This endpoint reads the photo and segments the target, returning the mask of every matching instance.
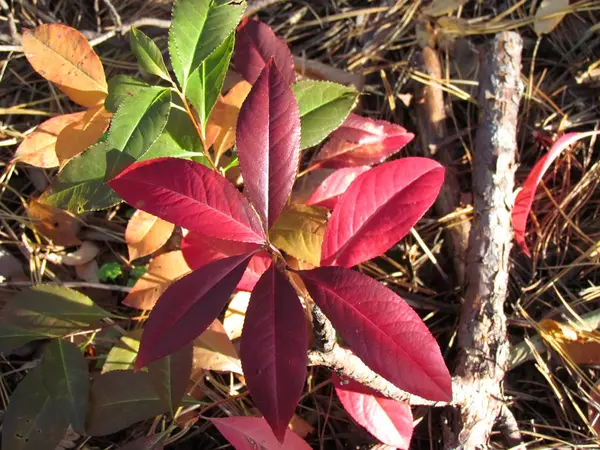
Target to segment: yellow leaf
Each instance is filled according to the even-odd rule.
[[[199,370],[206,370],[225,371],[242,374],[241,363],[234,346],[220,321],[216,319],[203,334],[194,341],[192,374]]]
[[[123,303],[128,306],[139,309],[146,310],[152,309],[160,296],[173,281],[190,272],[190,268],[187,265],[181,251],[174,251],[162,254],[152,259],[148,267],[148,271],[137,280],[128,296],[124,299]]]
[[[217,159],[230,148],[232,147],[235,142],[236,125],[241,106],[249,93],[252,86],[246,81],[240,81],[230,89],[230,91],[223,97],[219,98],[208,120],[206,130],[206,138],[207,148],[212,144]]]
[[[137,210],[131,218],[127,226],[125,233],[125,240],[128,246],[130,261],[150,254],[161,248],[168,240],[174,229],[174,225],[159,218],[143,211]]]
[[[538,35],[550,33],[562,20],[569,9],[569,0],[543,0],[537,10],[534,19],[534,30]]]
[[[592,330],[577,329],[569,325],[561,323],[548,319],[544,319],[539,324],[541,337],[547,342],[565,359],[575,364],[600,364],[600,332]]]
[[[70,246],[80,245],[81,241],[77,238],[77,234],[81,226],[80,222],[67,213],[50,205],[39,202],[36,198],[32,198],[27,208],[27,215],[32,219],[34,228],[41,234],[45,236],[55,244],[61,246],[69,247]]]
[[[293,203],[285,208],[270,231],[270,238],[272,243],[277,247],[297,259],[308,262],[314,265],[319,265],[321,257],[321,248],[327,222],[327,217],[328,211],[324,208]]]
[[[50,119],[37,126],[34,131],[27,136],[19,146],[15,154],[15,160],[23,162],[37,167],[46,168],[58,167],[59,161],[56,152],[56,145],[57,139],[61,131],[71,124],[80,120],[85,115],[85,111],[75,113],[57,116]]]
[[[426,16],[437,17],[448,14],[452,12],[460,7],[465,5],[469,0],[433,0],[428,6],[424,8],[423,12]]]
[[[69,160],[82,152],[100,139],[108,127],[112,118],[112,114],[105,110],[103,105],[88,109],[79,120],[72,122],[60,131],[56,143],[56,154],[62,168]]]
[[[34,70],[48,80],[53,82],[75,102],[86,107],[93,107],[103,102],[107,94],[107,84],[102,64],[98,56],[83,35],[73,28],[59,24],[44,24],[32,30],[27,30],[23,33],[22,40],[23,51]]]
[[[234,294],[226,310],[223,322],[224,329],[231,340],[235,339],[241,336],[244,321],[250,298],[250,292],[243,291],[239,291]]]

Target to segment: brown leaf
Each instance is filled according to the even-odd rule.
[[[539,324],[541,337],[547,342],[560,354],[562,358],[575,364],[600,364],[600,332],[593,330],[577,329],[569,325],[557,322],[550,319],[544,319]]]
[[[243,324],[250,299],[250,292],[240,291],[234,294],[225,313],[223,324],[225,331],[231,340],[241,337]]]
[[[99,279],[97,275],[99,268],[98,264],[95,259],[87,263],[75,266],[75,269],[77,277],[87,282],[98,283]]]
[[[315,428],[301,417],[295,414],[292,418],[289,424],[289,428],[294,432],[304,439],[310,434],[314,432]]]
[[[123,302],[127,306],[139,309],[146,310],[152,309],[160,296],[173,281],[190,272],[190,268],[187,265],[181,251],[174,251],[162,254],[152,259],[148,267],[148,271],[138,279],[131,291]]]
[[[128,246],[130,261],[150,254],[161,248],[168,240],[174,229],[174,225],[150,214],[138,209],[131,218],[127,226],[125,233],[125,239]]]
[[[215,320],[202,335],[194,341],[194,357],[192,369],[193,374],[200,370],[206,370],[225,371],[242,374],[241,364],[235,348],[228,336],[223,326],[219,320]]]
[[[14,159],[37,167],[46,168],[52,168],[59,166],[59,160],[56,154],[56,145],[57,139],[61,131],[71,124],[82,119],[87,112],[83,111],[75,113],[57,116],[47,120],[35,128],[21,143],[15,153]]]
[[[59,134],[57,138],[55,151],[61,167],[65,165],[68,161],[82,152],[100,139],[109,126],[112,116],[112,114],[105,110],[103,104],[86,111],[80,119],[67,125]]]
[[[537,10],[534,19],[534,30],[538,35],[550,33],[562,20],[569,9],[569,0],[543,0]]]
[[[219,98],[208,120],[206,130],[206,136],[207,148],[212,144],[217,159],[226,151],[233,146],[235,141],[236,125],[241,106],[245,99],[249,93],[252,86],[246,81],[240,81],[230,89],[230,91],[223,97]]]
[[[86,264],[94,260],[100,251],[99,246],[94,243],[90,241],[84,241],[78,249],[71,253],[58,255],[58,259],[56,261],[57,264],[62,264],[70,266],[76,266]]]
[[[32,198],[27,208],[27,213],[30,219],[32,219],[34,228],[40,233],[57,245],[66,247],[71,246],[80,245],[81,241],[76,237],[81,227],[81,223],[67,213],[59,209],[47,204],[39,202],[36,198]]]
[[[53,82],[75,102],[87,107],[91,107],[101,104],[107,96],[107,85],[101,61],[85,37],[78,31],[68,26],[57,24],[44,24],[32,30],[25,30],[22,37],[23,50],[29,62],[38,73],[48,80]]]

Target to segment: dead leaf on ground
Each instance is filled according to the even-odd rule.
[[[80,120],[85,116],[85,111],[57,116],[50,119],[37,126],[20,144],[14,156],[15,160],[29,164],[36,167],[47,168],[51,168],[59,166],[59,160],[56,151],[56,142],[61,131],[71,124]]]
[[[27,208],[27,213],[30,219],[34,220],[33,225],[36,230],[50,240],[56,245],[68,247],[82,244],[77,235],[81,227],[81,223],[67,213],[59,209],[47,204],[39,202],[36,198],[32,198]]]
[[[433,0],[428,6],[423,9],[423,13],[428,16],[432,17],[436,17],[448,14],[452,12],[460,7],[465,5],[470,0]]]
[[[100,247],[96,244],[90,241],[85,241],[78,249],[73,252],[65,254],[57,254],[47,257],[50,261],[56,264],[62,264],[70,266],[76,266],[86,264],[93,260],[100,253]]]
[[[8,279],[16,281],[24,281],[28,279],[25,275],[22,262],[12,254],[5,249],[0,246],[0,280],[4,281]],[[13,293],[8,293],[9,298],[13,296]]]
[[[223,324],[225,331],[231,340],[241,337],[243,324],[250,299],[250,292],[242,291],[238,291],[233,296],[225,313]]]
[[[99,279],[97,274],[99,269],[98,264],[95,259],[87,263],[75,266],[75,269],[77,277],[87,282],[94,283],[98,283]]]
[[[576,364],[600,364],[600,331],[592,330],[577,329],[569,325],[549,319],[544,319],[539,323],[540,333],[543,339],[549,344],[566,360]]]
[[[565,11],[569,11],[569,0],[543,0],[537,10],[534,19],[534,30],[538,35],[547,34],[554,30],[555,27],[561,22],[565,15]]]
[[[148,213],[141,210],[137,210],[129,221],[125,233],[125,240],[128,246],[130,261],[151,254],[162,247],[168,240],[174,229],[174,225]]]
[[[55,151],[61,167],[65,165],[68,161],[82,152],[100,139],[109,126],[112,116],[112,114],[105,110],[104,105],[100,105],[84,112],[83,116],[76,121],[70,123],[59,132],[56,142]]]
[[[160,296],[173,281],[190,272],[190,269],[186,263],[181,251],[173,251],[162,254],[152,259],[145,274],[140,277],[133,287],[128,296],[124,299],[123,303],[130,307],[145,310],[151,310]]]
[[[224,371],[242,374],[241,363],[235,348],[227,334],[225,328],[217,318],[201,336],[194,341],[194,353],[192,370],[192,374],[196,373],[200,370],[207,370]],[[192,378],[198,378],[193,375]]]
[[[295,414],[292,418],[289,424],[289,428],[294,432],[304,439],[309,435],[315,431],[315,428],[300,416]]]

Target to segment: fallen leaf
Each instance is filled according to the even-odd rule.
[[[32,198],[27,208],[27,213],[30,219],[34,220],[33,226],[38,232],[46,237],[56,245],[68,247],[71,246],[80,245],[81,241],[76,237],[81,227],[80,222],[67,213],[48,204],[39,202],[37,198]]]
[[[542,0],[538,8],[534,17],[534,30],[539,35],[550,33],[562,20],[569,10],[569,0]]]
[[[303,439],[314,432],[315,428],[309,423],[300,416],[295,414],[292,418],[289,424],[289,428],[295,433],[299,435]]]
[[[65,165],[70,159],[76,156],[95,143],[100,139],[108,128],[112,118],[112,114],[105,110],[103,104],[86,111],[78,120],[70,123],[60,131],[57,137],[55,148],[56,155],[61,167]]]
[[[555,350],[560,354],[562,358],[575,364],[600,364],[600,332],[593,330],[588,330],[576,328],[572,326],[549,319],[545,319],[538,323],[541,337]]]
[[[100,247],[94,243],[90,241],[85,241],[76,251],[63,255],[59,255],[56,263],[71,266],[75,266],[85,264],[93,260],[97,256],[100,251]]]
[[[231,340],[241,337],[243,325],[250,298],[250,292],[246,291],[238,291],[233,295],[228,307],[227,308],[224,316],[223,325],[226,332]]]
[[[236,126],[241,106],[249,93],[252,85],[246,81],[240,81],[230,89],[226,95],[220,98],[215,105],[207,123],[206,130],[206,139],[207,147],[212,145],[216,160],[230,148],[235,144]]]
[[[452,12],[462,6],[466,4],[469,0],[433,0],[428,6],[423,9],[423,13],[428,16],[432,17],[436,17],[448,14]]]
[[[88,282],[97,283],[100,281],[98,277],[98,272],[99,268],[98,264],[95,259],[87,263],[75,266],[76,276],[81,279]]]
[[[160,296],[172,282],[189,272],[190,270],[184,259],[181,251],[172,251],[158,256],[152,259],[148,267],[148,271],[139,278],[128,295],[123,302],[127,306],[139,309],[146,310],[152,309]]]
[[[223,325],[217,318],[213,322],[202,335],[195,339],[194,343],[192,373],[193,374],[201,370],[211,370],[238,373],[236,374],[242,374],[241,363],[235,348],[227,334]],[[192,378],[198,378],[193,375]]]
[[[174,224],[165,221],[141,210],[137,210],[129,221],[125,233],[125,240],[128,246],[129,254],[129,259],[133,260],[150,254],[161,248],[168,240],[174,229]]]
[[[107,85],[101,61],[85,37],[75,29],[61,24],[43,24],[32,30],[24,30],[22,37],[22,44],[24,53],[34,70],[48,80],[53,82],[75,102],[87,107],[92,107],[102,103],[107,94]]]
[[[56,153],[56,142],[61,131],[71,124],[82,119],[87,112],[83,111],[75,113],[57,116],[47,120],[35,128],[20,144],[14,156],[15,161],[23,162],[36,167],[47,168],[58,167],[60,162]]]

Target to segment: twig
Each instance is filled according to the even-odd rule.
[[[456,374],[462,386],[474,392],[459,409],[460,421],[456,428],[458,444],[464,450],[485,448],[493,426],[502,414],[505,424],[510,423],[503,400],[502,383],[507,368],[509,351],[506,336],[506,318],[503,307],[507,296],[509,255],[512,245],[511,213],[513,197],[516,148],[516,132],[519,104],[524,89],[520,80],[522,43],[520,36],[513,32],[498,33],[486,53],[479,84],[479,126],[476,137],[473,178],[474,218],[469,245],[466,274],[468,282],[459,325],[458,340],[460,348]],[[512,425],[509,436],[517,436]]]

